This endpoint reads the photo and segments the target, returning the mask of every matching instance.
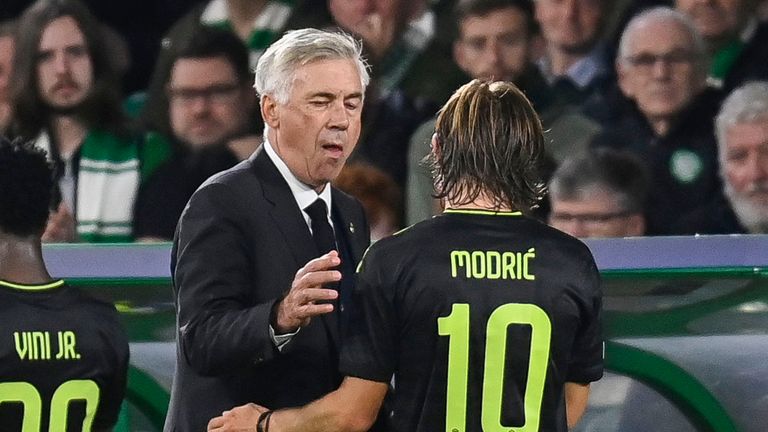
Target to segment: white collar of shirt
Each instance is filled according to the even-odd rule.
[[[276,152],[269,141],[265,139],[264,144],[264,148],[267,154],[287,183],[298,206],[302,211],[304,219],[311,231],[311,221],[309,215],[303,210],[313,203],[317,198],[324,199],[328,210],[328,222],[333,226],[330,209],[332,209],[331,192],[331,188],[328,183],[320,194],[319,194],[311,187],[302,182],[293,174],[285,163]]]

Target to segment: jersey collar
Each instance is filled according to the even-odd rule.
[[[58,280],[45,284],[21,284],[9,282],[10,281],[0,280],[0,286],[17,290],[28,291],[40,291],[58,288],[64,284],[64,280]]]

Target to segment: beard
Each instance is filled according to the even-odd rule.
[[[757,203],[750,199],[747,193],[740,193],[735,191],[732,186],[726,183],[724,190],[727,198],[738,220],[747,231],[754,234],[768,233],[768,205]],[[759,189],[768,190],[768,184],[753,184],[748,189]]]
[[[83,100],[67,106],[54,105],[44,100],[43,102],[46,108],[51,115],[58,116],[77,116],[83,112],[88,105],[87,98],[84,98]]]

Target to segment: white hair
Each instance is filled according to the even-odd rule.
[[[755,121],[764,118],[768,118],[768,81],[753,81],[745,84],[732,91],[722,104],[719,112],[715,120],[715,129],[721,163],[722,166],[725,157],[726,137],[728,129],[737,124]]]
[[[299,67],[319,60],[340,59],[346,59],[354,61],[358,69],[362,87],[364,91],[370,80],[367,63],[362,56],[362,44],[346,33],[325,31],[311,28],[287,31],[284,36],[270,46],[260,58],[256,66],[254,87],[260,96],[269,95],[279,103],[287,103],[290,94],[295,72]]]
[[[675,23],[688,33],[691,39],[693,46],[693,51],[696,57],[696,63],[702,72],[706,74],[706,69],[708,65],[706,61],[707,57],[706,45],[703,38],[693,22],[688,16],[674,9],[667,7],[655,7],[646,10],[633,17],[626,26],[620,38],[618,50],[618,60],[626,65],[632,55],[630,48],[631,43],[637,35],[640,26],[648,22],[657,21],[670,21]]]

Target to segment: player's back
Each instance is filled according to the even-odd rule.
[[[363,318],[362,333],[349,339],[360,350],[350,358],[360,359],[381,375],[365,377],[367,366],[343,372],[379,381],[390,366],[395,374],[392,431],[566,431],[563,388],[565,381],[588,382],[598,379],[602,373],[600,321],[600,280],[590,253],[584,244],[536,221],[511,213],[474,212],[450,212],[414,226],[372,247],[361,266],[359,302]],[[367,349],[378,359],[357,355]]]
[[[39,286],[21,285],[0,281],[0,361],[0,431],[48,430],[77,431],[111,427],[116,421],[125,388],[128,357],[128,342],[113,306],[96,300],[61,281]]]

